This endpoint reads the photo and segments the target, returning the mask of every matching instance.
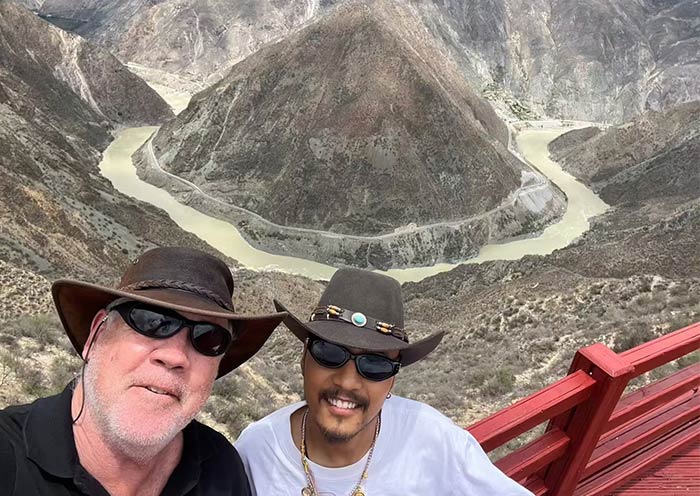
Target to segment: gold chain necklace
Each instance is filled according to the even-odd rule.
[[[306,424],[309,411],[307,406],[302,419],[300,452],[301,450],[301,460],[307,481],[307,486],[301,490],[301,496],[318,496],[318,492],[316,488],[315,481],[309,465],[309,461],[306,455],[306,445],[305,440]],[[372,459],[373,453],[378,435],[380,430],[381,420],[380,416],[378,415],[373,439],[368,453],[368,457],[361,476],[349,496],[367,496],[362,487],[363,482],[367,479],[368,468]]]

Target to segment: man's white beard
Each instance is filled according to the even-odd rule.
[[[85,407],[86,411],[98,429],[101,436],[107,444],[128,458],[137,461],[143,461],[151,458],[163,450],[194,417],[196,413],[191,416],[170,414],[171,422],[159,432],[153,430],[146,434],[135,429],[131,428],[131,424],[139,419],[130,418],[124,411],[120,411],[120,407],[123,403],[112,401],[99,395],[97,384],[97,371],[101,369],[102,354],[97,350],[93,350],[98,353],[91,354],[89,362],[85,364],[84,383],[83,382]]]

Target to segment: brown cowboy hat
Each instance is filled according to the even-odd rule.
[[[423,358],[437,347],[445,333],[439,332],[410,345],[404,326],[404,315],[400,284],[394,279],[387,276],[364,270],[345,268],[335,272],[321,297],[308,322],[303,322],[289,312],[283,323],[304,343],[310,334],[329,342],[349,347],[372,351],[399,351],[402,366],[407,366]],[[275,306],[278,311],[288,312],[286,307],[278,301],[274,299]]]
[[[234,283],[230,269],[221,260],[196,249],[176,247],[160,247],[145,252],[128,267],[115,289],[75,280],[58,280],[52,286],[53,299],[64,328],[77,352],[81,354],[90,332],[91,323],[96,313],[118,298],[126,298],[181,312],[186,312],[198,315],[227,319],[235,326],[238,336],[221,360],[217,377],[221,377],[246,361],[258,351],[285,316],[285,312],[254,316],[236,314],[232,302]]]

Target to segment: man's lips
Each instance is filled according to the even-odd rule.
[[[180,392],[175,388],[169,386],[148,384],[140,384],[136,386],[145,389],[154,394],[169,397],[178,400],[180,399]]]
[[[359,405],[355,402],[347,401],[337,398],[328,398],[326,401],[334,407],[349,410],[356,409]]]
[[[335,411],[349,413],[357,410],[366,409],[368,402],[357,395],[339,390],[333,391],[324,391],[321,395],[321,399],[331,406]]]

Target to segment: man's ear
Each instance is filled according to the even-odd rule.
[[[97,332],[104,324],[108,316],[108,312],[104,309],[102,309],[96,313],[91,323],[90,329],[90,333],[85,343],[81,354],[84,361],[87,361],[87,356],[88,350],[90,350],[96,337]]]

